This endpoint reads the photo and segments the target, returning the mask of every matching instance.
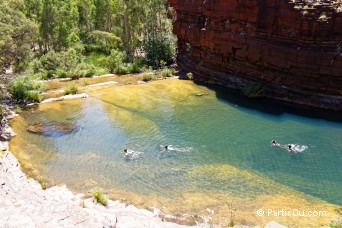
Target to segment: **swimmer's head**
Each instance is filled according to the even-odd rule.
[[[272,140],[272,144],[275,144],[277,142],[274,140]]]
[[[166,144],[165,149],[168,149],[168,145],[167,146]]]
[[[126,149],[124,149],[124,152],[127,153],[129,151]]]

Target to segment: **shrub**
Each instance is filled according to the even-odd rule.
[[[9,91],[12,95],[15,100],[19,102],[23,102],[32,101],[41,102],[42,98],[40,94],[44,89],[44,87],[43,83],[35,81],[30,77],[26,75],[22,75],[12,80],[9,84]]]
[[[3,105],[0,104],[0,121],[1,121],[5,114],[5,107],[4,109]]]
[[[37,102],[41,102],[42,101],[42,97],[38,91],[27,91],[27,99],[30,100]]]
[[[99,67],[95,68],[95,75],[103,75],[109,73],[108,69],[106,68],[102,68]]]
[[[94,66],[90,66],[88,65],[87,69],[84,76],[87,77],[91,77],[95,75],[95,67]]]
[[[90,84],[88,80],[84,80],[82,83],[83,86],[88,86]]]
[[[47,186],[47,185],[44,179],[43,178],[39,178],[38,181],[38,183],[42,186],[40,187],[44,190],[46,190]]]
[[[130,73],[140,73],[141,71],[141,70],[137,64],[133,63],[129,63],[128,65],[127,63],[127,71]]]
[[[39,75],[43,79],[49,79],[57,77],[62,78],[60,77],[65,77],[70,76],[70,71],[73,71],[77,67],[79,63],[81,63],[82,58],[81,54],[74,49],[70,47],[68,50],[60,52],[50,51],[46,55],[41,56],[39,60],[35,60],[31,65],[34,73],[47,72],[45,75]]]
[[[166,69],[162,71],[162,77],[164,78],[173,76],[172,75],[172,71],[170,69]]]
[[[106,60],[107,56],[102,52],[92,52],[87,58],[86,56],[85,62],[86,64],[90,64],[97,67],[101,67],[103,68],[107,66],[106,64]]]
[[[330,226],[332,228],[341,228],[342,226],[342,208],[335,209],[336,213],[337,211],[338,216],[336,217],[331,221]]]
[[[162,38],[164,39],[153,39],[147,40],[143,46],[143,48],[146,54],[146,60],[149,65],[156,66],[166,65],[166,63],[170,63],[173,62],[176,52],[176,47],[175,43],[176,41],[175,37],[171,34],[168,36]]]
[[[264,92],[264,88],[262,84],[255,82],[254,82],[249,85],[243,90],[243,94],[248,97],[254,97],[261,96]]]
[[[15,106],[13,109],[14,112],[18,114],[22,112],[22,110],[19,106]]]
[[[107,68],[111,71],[109,72],[115,73],[123,71],[122,64],[123,66],[123,62],[126,57],[126,53],[121,51],[117,49],[113,49],[112,51],[111,49],[111,53],[106,59]],[[120,68],[121,66],[121,70]]]
[[[48,79],[47,76],[47,72],[43,71],[42,71],[40,72],[39,72],[35,74],[34,75],[35,78],[42,80],[47,80]]]
[[[101,189],[97,188],[96,188],[92,190],[91,193],[94,198],[98,204],[99,203],[103,205],[103,206],[107,206],[108,203],[107,198],[104,194]]]
[[[319,20],[321,20],[322,21],[327,19],[327,16],[325,12],[322,12],[319,18]]]
[[[190,72],[186,74],[187,79],[189,80],[193,80],[193,74]]]
[[[67,95],[71,94],[75,94],[79,93],[79,89],[77,85],[73,83],[74,84],[69,84],[64,90],[64,94]]]
[[[150,74],[145,74],[144,73],[143,78],[142,80],[146,82],[152,80],[152,75]]]
[[[66,71],[62,69],[57,69],[56,74],[58,78],[68,78],[70,76],[70,72]]]
[[[67,38],[67,45],[69,48],[73,48],[79,53],[85,52],[84,51],[84,45],[83,43],[76,33],[72,32],[71,32]]]

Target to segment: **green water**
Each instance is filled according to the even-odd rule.
[[[184,193],[195,194],[227,194],[229,197],[255,199],[262,196],[288,193],[325,201],[337,205],[342,205],[342,124],[339,114],[327,114],[312,116],[313,111],[298,112],[291,108],[267,102],[251,100],[228,94],[222,89],[209,89],[203,86],[196,85],[189,81],[181,81],[172,79],[142,85],[122,86],[108,86],[85,91],[91,96],[86,99],[60,102],[43,105],[24,111],[14,129],[21,137],[12,141],[12,147],[26,152],[33,162],[40,165],[40,172],[53,179],[56,184],[65,183],[70,187],[78,191],[87,191],[92,187],[98,186],[108,190],[118,188],[138,195],[147,196],[151,195],[165,199],[175,199]],[[66,122],[75,124],[76,128],[72,133],[46,136],[36,135],[25,131],[27,124],[38,122]],[[302,153],[295,153],[269,145],[272,139],[284,144],[289,143],[308,146]],[[124,148],[142,152],[141,158],[133,160],[125,158],[122,153]],[[178,151],[163,151],[159,145],[173,145]]]

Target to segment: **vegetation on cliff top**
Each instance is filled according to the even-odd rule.
[[[37,95],[28,97],[32,88],[25,88],[18,82],[32,79],[46,79],[70,77],[74,79],[107,73],[123,74],[140,72],[144,69],[162,67],[173,62],[175,54],[175,37],[172,33],[172,25],[171,20],[167,18],[166,0],[129,1],[115,0],[68,0],[64,1],[46,0],[0,0],[2,7],[0,14],[0,69],[3,73],[5,68],[11,66],[15,72],[25,72],[25,78],[11,84],[15,99],[20,101],[39,100]],[[15,88],[16,84],[20,88]]]

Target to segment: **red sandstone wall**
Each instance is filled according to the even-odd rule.
[[[265,96],[311,105],[342,110],[342,3],[326,0],[322,3],[307,5],[300,0],[289,1],[277,0],[169,0],[170,6],[176,10],[177,18],[174,24],[174,32],[178,37],[178,63],[180,67],[195,73],[197,80],[210,81],[233,88],[244,89],[252,82],[262,83],[265,87]],[[188,44],[192,46],[191,51]]]

